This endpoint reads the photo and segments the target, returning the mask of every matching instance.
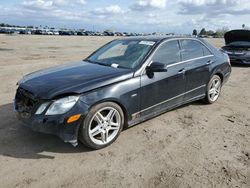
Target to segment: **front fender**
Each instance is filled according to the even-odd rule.
[[[95,105],[102,102],[114,102],[120,105],[123,110],[127,113],[128,120],[130,120],[132,114],[138,111],[139,111],[140,101],[140,77],[136,77],[138,78],[133,78],[122,82],[111,85],[97,89],[87,93],[82,94],[80,98],[81,101],[87,104],[90,108]]]

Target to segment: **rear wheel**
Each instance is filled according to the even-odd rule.
[[[124,122],[124,115],[122,110],[119,105],[116,104],[112,102],[105,102],[92,107],[90,111],[86,117],[82,125],[80,132],[80,139],[83,144],[93,149],[100,149],[105,147],[109,145],[115,141],[123,128]]]
[[[208,87],[207,85],[207,89],[205,101],[210,104],[211,104],[217,101],[220,95],[221,89],[222,84],[221,79],[218,75],[214,75],[209,82]]]

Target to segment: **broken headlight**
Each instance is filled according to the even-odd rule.
[[[65,97],[57,100],[52,103],[48,109],[46,113],[46,115],[52,115],[63,114],[67,112],[75,105],[79,98],[79,96],[67,96],[69,97]]]

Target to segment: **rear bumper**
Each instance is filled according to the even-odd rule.
[[[224,76],[223,81],[223,85],[227,82],[231,74],[231,66],[230,68],[230,72],[227,72]]]

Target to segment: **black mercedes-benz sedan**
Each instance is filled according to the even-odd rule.
[[[227,32],[224,36],[226,45],[223,47],[222,48],[229,56],[232,64],[239,64],[250,65],[250,30],[234,30]]]
[[[21,122],[35,131],[57,135],[65,142],[77,145],[79,140],[88,147],[95,149],[99,149],[107,146],[116,140],[123,128],[134,125],[184,104],[201,99],[211,104],[218,100],[222,85],[229,79],[231,68],[228,55],[217,49],[202,39],[187,37],[129,37],[115,40],[103,46],[88,57],[83,61],[64,65],[32,73],[25,76],[19,81],[14,104],[15,111]]]

